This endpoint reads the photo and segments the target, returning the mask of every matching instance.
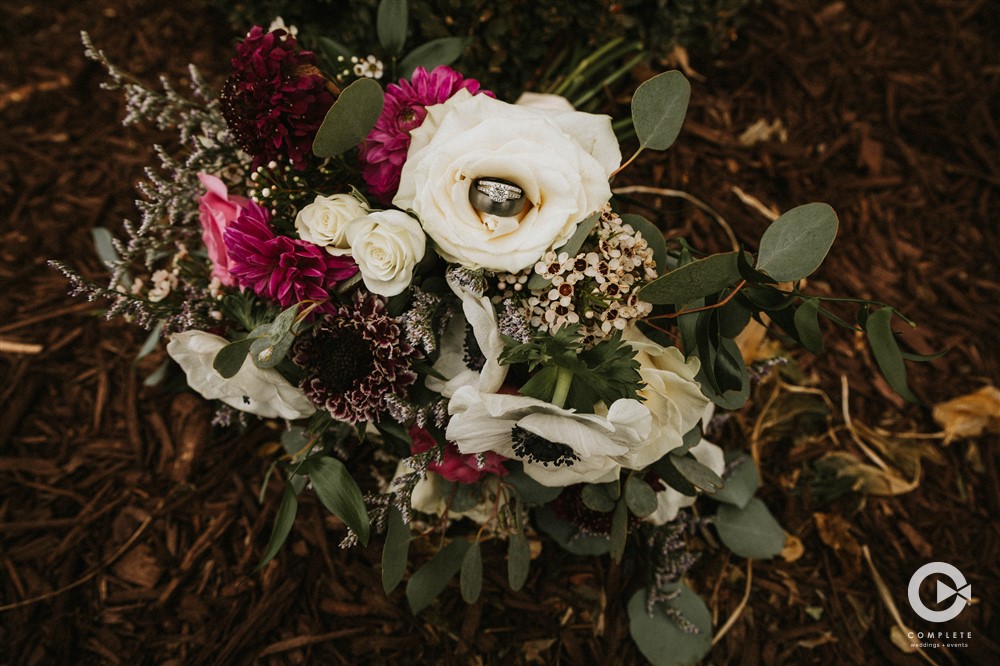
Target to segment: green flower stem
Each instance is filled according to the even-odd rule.
[[[557,407],[562,408],[566,401],[573,377],[573,372],[567,368],[559,367],[556,382],[551,401]]]
[[[553,94],[561,95],[565,95],[568,89],[574,84],[576,79],[582,75],[594,62],[599,60],[608,52],[616,48],[623,41],[620,37],[612,40],[598,49],[589,56],[581,60],[575,69],[562,80],[553,90],[549,91]]]
[[[644,52],[640,52],[621,67],[603,79],[589,90],[583,93],[571,101],[575,108],[579,108],[597,94],[604,90],[618,79],[626,74],[636,65],[646,58],[647,54]]]

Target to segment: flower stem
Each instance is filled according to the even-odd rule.
[[[555,406],[561,408],[564,406],[573,378],[573,372],[567,368],[559,367],[556,382],[551,401]]]

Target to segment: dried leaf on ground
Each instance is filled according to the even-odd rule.
[[[945,445],[958,438],[978,436],[984,432],[1000,433],[1000,390],[994,386],[988,385],[973,392],[937,405],[933,408],[933,417],[945,432]]]

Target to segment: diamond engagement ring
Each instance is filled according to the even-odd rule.
[[[512,217],[517,215],[524,209],[526,201],[523,190],[515,184],[505,180],[487,177],[476,179],[469,191],[469,200],[473,207],[481,212],[499,217]]]

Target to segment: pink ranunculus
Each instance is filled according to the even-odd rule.
[[[491,452],[486,453],[486,464],[481,468],[477,465],[476,455],[468,455],[460,453],[453,442],[448,442],[444,450],[441,462],[428,464],[428,470],[435,472],[447,480],[467,484],[476,483],[489,474],[493,474],[501,477],[507,474],[508,470],[502,464],[506,459],[498,454]],[[435,446],[436,442],[432,435],[425,429],[413,425],[409,431],[412,439],[411,450],[414,454],[424,452]]]
[[[210,174],[199,173],[198,178],[205,187],[207,192],[199,199],[200,222],[203,228],[202,238],[212,264],[212,277],[217,278],[223,285],[232,286],[236,284],[236,279],[229,273],[229,258],[223,238],[226,227],[237,219],[241,210],[247,205],[248,199],[235,195],[229,195],[225,184],[218,178]]]

